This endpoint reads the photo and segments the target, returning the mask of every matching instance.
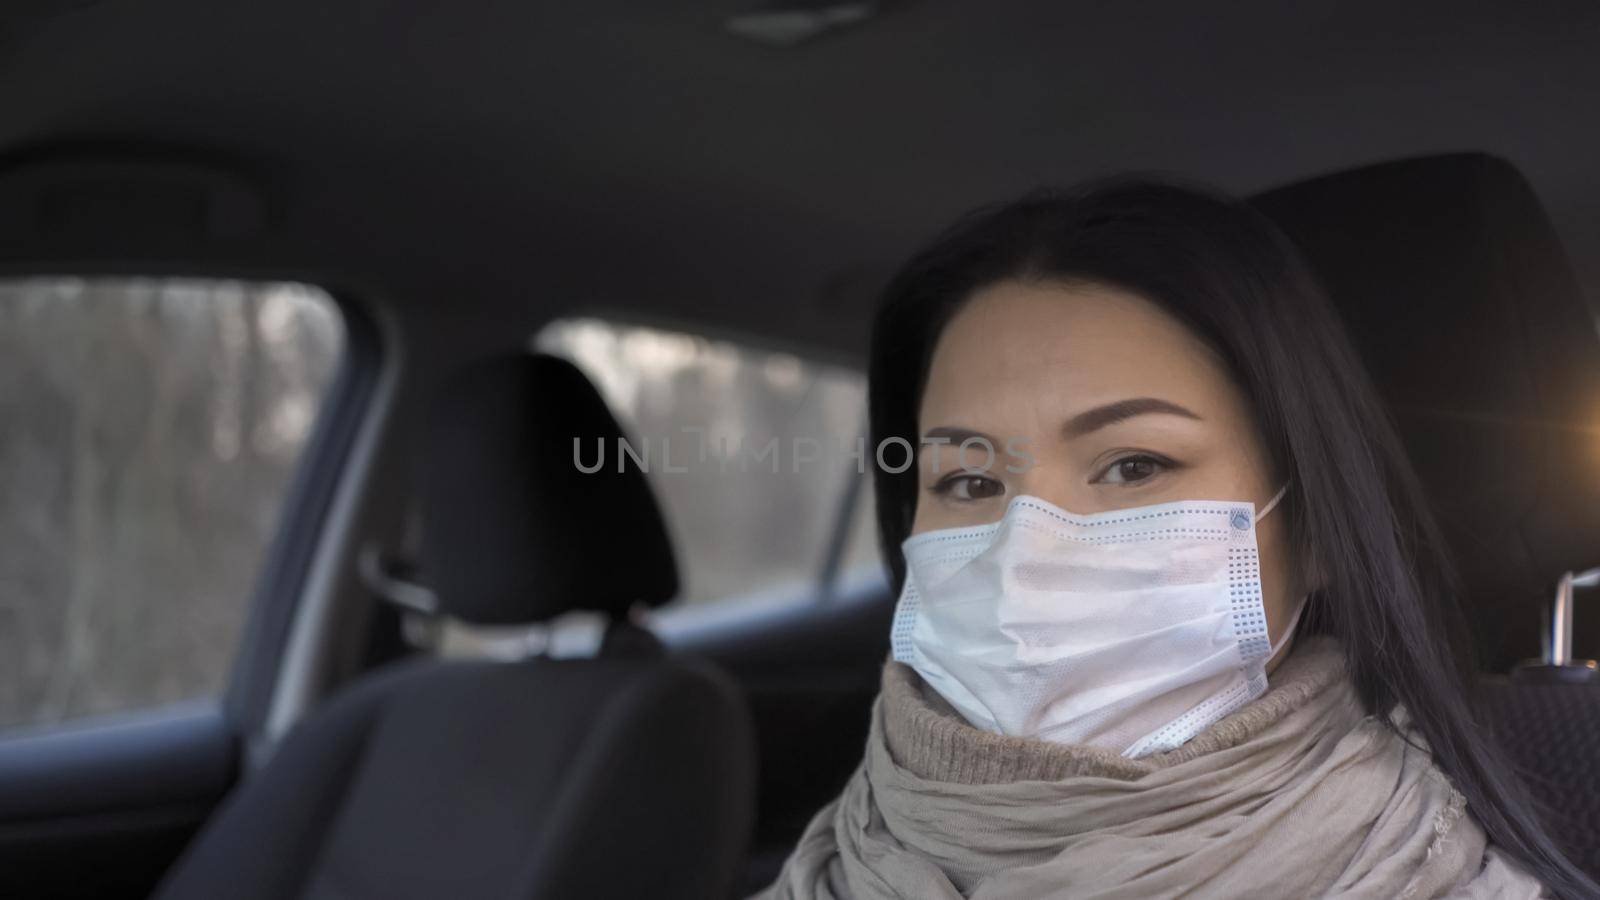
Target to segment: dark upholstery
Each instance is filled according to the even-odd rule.
[[[1454,552],[1484,665],[1501,673],[1520,660],[1540,655],[1540,615],[1563,571],[1600,565],[1600,352],[1600,337],[1552,226],[1526,181],[1505,161],[1477,153],[1398,161],[1334,174],[1270,191],[1254,200],[1300,246],[1331,293],[1392,411]],[[1600,606],[1586,612],[1581,596],[1573,651],[1580,656],[1600,656]]]
[[[660,641],[629,621],[613,619],[597,658],[510,662],[401,662],[368,676],[314,712],[289,735],[264,768],[229,798],[176,865],[157,896],[172,900],[351,900],[639,898],[719,898],[729,892],[752,826],[755,747],[748,713],[736,688],[708,667],[664,654]],[[476,621],[530,622],[581,608],[623,615],[634,602],[661,602],[676,588],[672,558],[657,505],[637,470],[590,477],[574,472],[571,436],[612,441],[622,432],[586,379],[566,362],[520,355],[479,364],[453,380],[436,413],[437,430],[425,479],[425,571],[445,612]]]
[[[1600,686],[1580,684],[1531,684],[1493,678],[1484,685],[1483,698],[1493,729],[1544,811],[1552,834],[1577,864],[1593,875],[1600,876]]]
[[[403,664],[347,690],[292,734],[265,769],[223,805],[157,896],[174,899],[434,900],[438,898],[711,898],[724,896],[749,829],[753,770],[752,737],[735,691],[723,678],[682,663],[600,659],[498,663]]]
[[[1298,243],[1333,296],[1391,409],[1453,550],[1481,654],[1490,671],[1505,672],[1521,659],[1539,656],[1542,614],[1563,571],[1600,565],[1600,446],[1591,430],[1600,424],[1600,336],[1551,225],[1526,181],[1508,163],[1485,155],[1462,154],[1396,162],[1343,172],[1271,191],[1254,201]],[[1482,687],[1484,722],[1505,748],[1541,806],[1552,835],[1591,876],[1600,872],[1600,684],[1546,684],[1491,676]],[[1600,655],[1600,608],[1587,613],[1580,601],[1573,648],[1578,655]]]
[[[622,431],[589,380],[571,363],[551,356],[514,353],[473,364],[449,380],[437,399],[422,482],[423,525],[430,539],[423,541],[422,570],[446,614],[466,621],[489,624],[540,621],[573,609],[597,610],[621,618],[632,604],[658,605],[672,598],[679,588],[673,554],[659,508],[638,465],[617,450]],[[600,441],[605,442],[605,466],[587,475],[575,465],[574,440],[580,440],[584,466],[593,466]]]

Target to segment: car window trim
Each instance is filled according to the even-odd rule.
[[[372,400],[385,364],[385,343],[375,319],[354,295],[313,280],[295,279],[320,289],[335,302],[344,326],[345,342],[336,373],[319,410],[310,439],[302,451],[281,507],[273,538],[259,568],[228,681],[222,697],[223,710],[233,728],[248,743],[266,729],[281,674],[292,627],[326,534],[329,516],[347,472],[357,440],[374,412]]]

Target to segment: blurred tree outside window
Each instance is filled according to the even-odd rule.
[[[345,332],[337,307],[325,293],[309,285],[185,279],[38,277],[0,280],[0,717],[0,728],[48,724],[95,714],[137,709],[220,695],[293,470],[312,429],[342,353]]]
[[[591,377],[627,431],[636,451],[648,461],[648,474],[672,533],[683,585],[678,602],[691,604],[815,586],[831,543],[842,526],[841,575],[879,565],[870,504],[870,482],[854,493],[853,509],[839,521],[850,479],[869,477],[852,453],[865,445],[865,379],[861,373],[783,353],[682,333],[591,318],[554,321],[537,335],[534,348],[571,359]],[[583,461],[593,464],[593,445],[582,448]],[[615,465],[612,447],[605,461]]]

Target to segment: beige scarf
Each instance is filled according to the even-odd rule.
[[[837,800],[815,816],[775,884],[758,896],[770,900],[884,900],[888,898],[1014,900],[1025,898],[1289,897],[1394,898],[1539,898],[1541,885],[1492,847],[1455,790],[1427,755],[1363,712],[1345,672],[1338,645],[1322,638],[1304,643],[1274,674],[1269,692],[1174,751],[1132,761],[1105,750],[990,734],[967,725],[906,666],[888,663],[875,707],[865,761]]]

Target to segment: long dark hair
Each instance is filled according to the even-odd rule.
[[[979,289],[1007,279],[1093,281],[1132,291],[1164,308],[1219,353],[1252,404],[1274,465],[1291,486],[1285,502],[1291,538],[1320,587],[1311,597],[1300,631],[1335,635],[1345,649],[1351,676],[1365,709],[1386,721],[1400,703],[1493,842],[1517,859],[1561,897],[1593,897],[1600,889],[1568,860],[1552,840],[1497,747],[1477,725],[1468,693],[1476,669],[1445,546],[1400,441],[1324,292],[1295,248],[1270,221],[1247,204],[1195,188],[1154,181],[1117,180],[1068,191],[1046,190],[968,215],[909,261],[890,282],[873,331],[869,381],[870,423],[874,447],[897,437],[919,446],[917,414],[935,342],[955,312]],[[875,466],[880,537],[897,589],[905,576],[900,544],[910,534],[918,493],[917,466],[897,473]]]

